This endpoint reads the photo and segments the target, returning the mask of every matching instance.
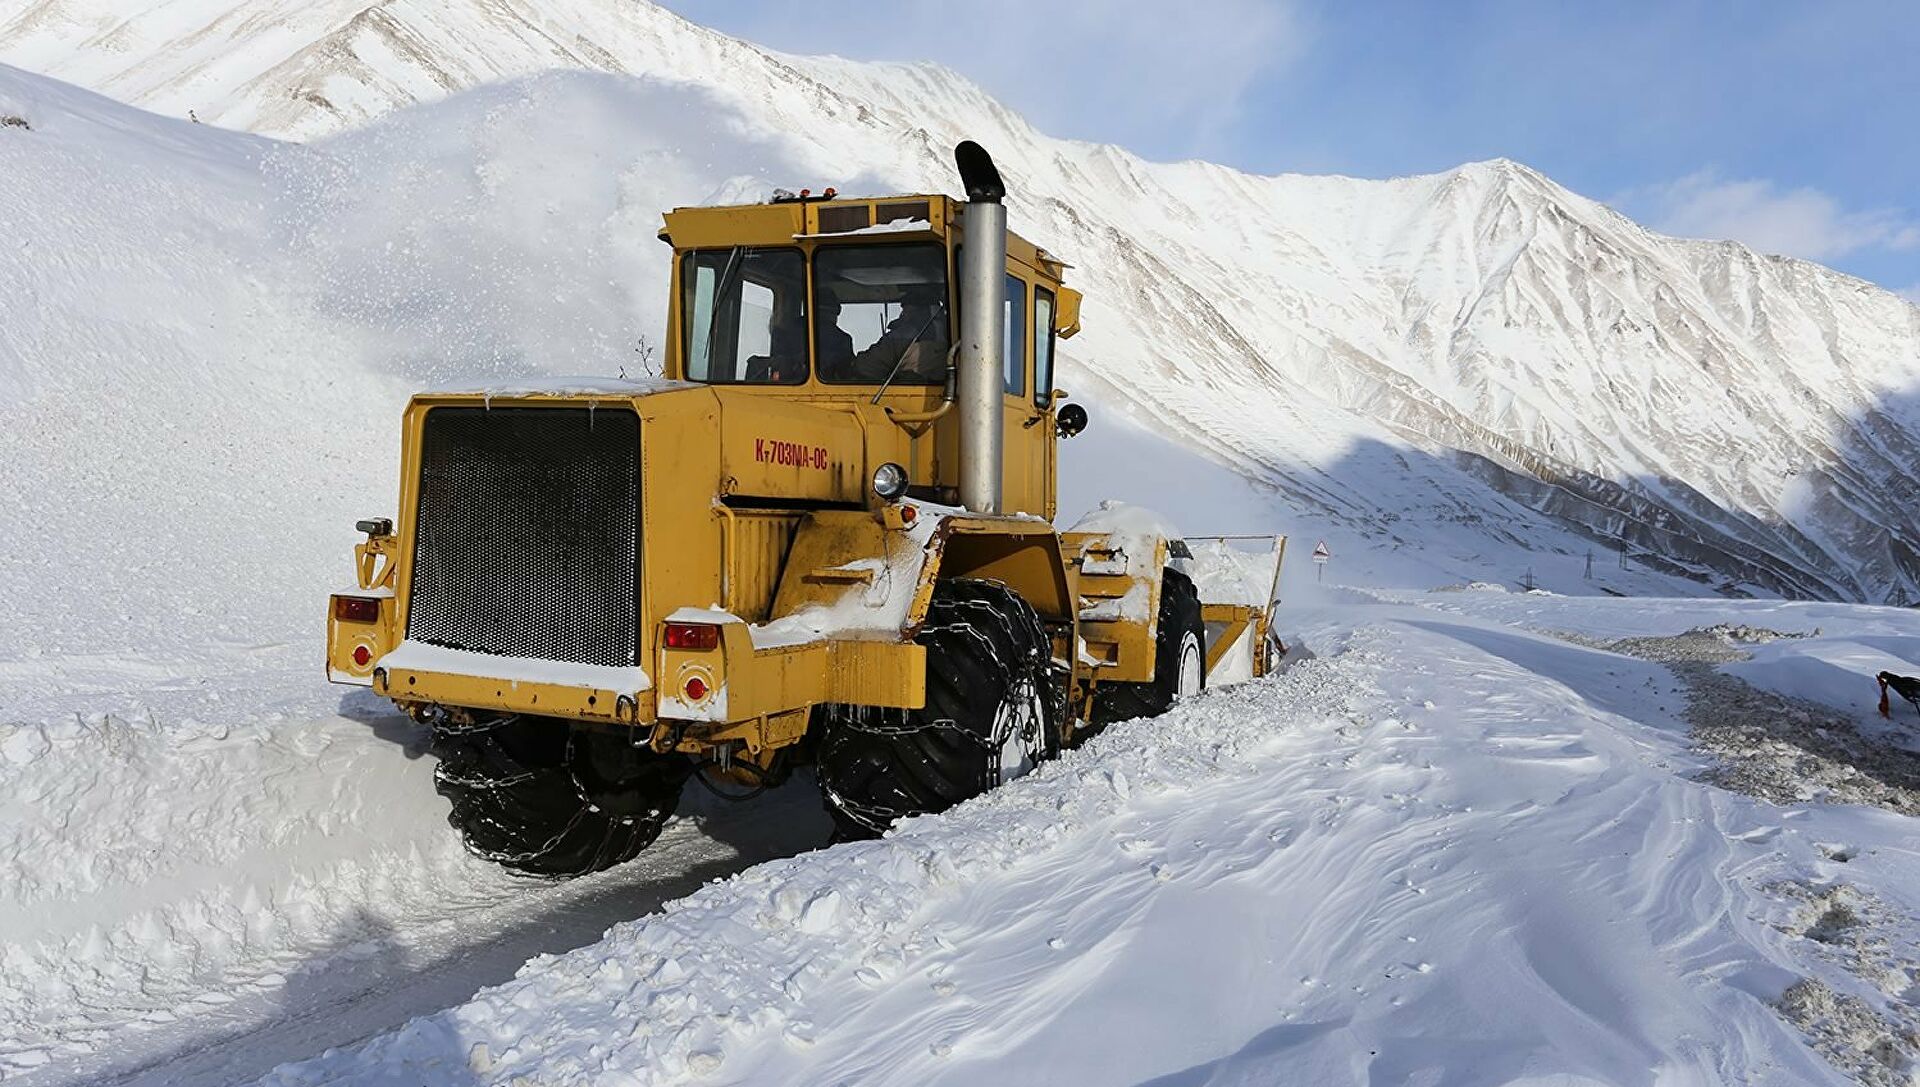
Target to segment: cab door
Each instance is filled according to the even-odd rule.
[[[1004,433],[1003,510],[1047,517],[1047,479],[1050,473],[1048,431],[1043,413],[1035,408],[1032,363],[1033,328],[1032,287],[1020,273],[1011,271],[1005,276],[1002,395]]]
[[[1058,440],[1055,424],[1053,397],[1055,382],[1056,317],[1058,310],[1054,291],[1036,283],[1031,290],[1030,349],[1031,394],[1028,399],[1030,418],[1038,417],[1031,425],[1034,438],[1045,450],[1040,462],[1040,478],[1035,482],[1036,506],[1033,512],[1051,520],[1056,513],[1058,478],[1057,452]]]

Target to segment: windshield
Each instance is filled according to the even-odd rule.
[[[896,385],[936,385],[945,382],[950,344],[945,247],[933,243],[830,247],[818,250],[814,259],[815,349],[822,381],[874,385],[890,382]]]
[[[797,248],[734,249],[693,251],[682,258],[683,346],[688,380],[716,383],[799,384],[808,376],[804,258]]]

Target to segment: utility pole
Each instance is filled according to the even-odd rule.
[[[1520,583],[1523,589],[1530,592],[1534,590],[1537,586],[1534,575],[1533,569],[1530,565],[1526,570],[1522,578]]]

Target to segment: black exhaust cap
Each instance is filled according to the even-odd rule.
[[[1005,185],[989,153],[978,143],[967,139],[955,147],[955,160],[967,198],[972,202],[1000,203],[1005,195]]]

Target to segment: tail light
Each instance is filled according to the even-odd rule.
[[[665,646],[675,649],[706,650],[717,648],[720,641],[720,627],[714,624],[669,622],[665,627]]]
[[[334,615],[337,620],[348,622],[370,623],[378,621],[380,606],[379,599],[347,596],[335,596],[334,601]]]
[[[700,677],[696,676],[688,679],[684,687],[684,691],[688,700],[697,702],[703,699],[708,693],[708,687]]]

